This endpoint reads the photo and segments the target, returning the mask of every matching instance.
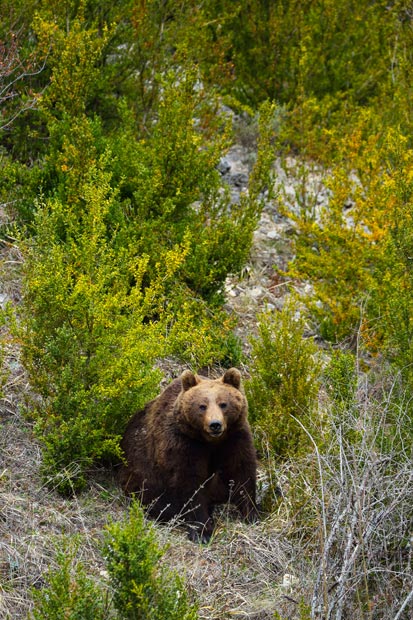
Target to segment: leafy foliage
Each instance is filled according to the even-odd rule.
[[[38,208],[35,223],[38,234],[34,239],[26,241],[25,284],[25,297],[21,334],[25,364],[31,374],[33,386],[44,399],[36,412],[38,434],[44,439],[46,447],[44,466],[49,475],[54,475],[74,461],[80,460],[81,470],[76,484],[65,476],[58,486],[64,491],[66,485],[81,485],[84,481],[81,473],[94,459],[118,455],[117,438],[130,413],[152,396],[159,379],[159,373],[151,369],[151,364],[162,349],[162,329],[145,321],[146,316],[155,309],[153,299],[165,274],[159,274],[159,282],[144,291],[142,285],[146,264],[145,257],[135,261],[126,252],[116,253],[116,233],[108,240],[106,221],[116,201],[108,182],[108,175],[96,169],[90,171],[90,180],[82,186],[84,209],[82,214],[64,207],[58,199],[50,200]],[[134,278],[136,287],[131,292],[130,281]]]
[[[249,405],[250,418],[255,430],[263,434],[271,449],[272,455],[277,459],[284,459],[308,450],[311,445],[306,432],[297,420],[311,433],[318,432],[315,416],[317,409],[317,399],[319,386],[320,364],[317,354],[317,348],[313,341],[304,338],[305,322],[296,303],[290,302],[277,314],[264,314],[259,317],[258,336],[252,343],[252,378],[245,384]]]
[[[294,257],[287,269],[290,281],[310,281],[311,296],[300,300],[310,311],[311,330],[338,349],[323,369],[326,404],[320,415],[317,399],[321,371],[317,347],[304,333],[304,321],[292,304],[279,313],[259,316],[259,337],[252,342],[251,379],[247,386],[253,425],[258,439],[269,444],[268,472],[275,491],[278,467],[290,467],[286,523],[296,514],[298,537],[314,542],[317,534],[314,593],[296,597],[295,613],[303,618],[319,614],[401,616],[411,604],[406,523],[411,523],[412,373],[412,178],[412,73],[413,27],[411,2],[308,0],[189,1],[159,0],[0,0],[0,168],[1,228],[10,215],[17,220],[17,238],[24,262],[24,299],[14,318],[23,358],[38,399],[30,412],[43,447],[44,478],[63,492],[83,488],[89,468],[95,461],[119,458],[118,440],[129,415],[155,394],[160,377],[158,359],[171,354],[195,368],[214,363],[233,365],[241,360],[240,346],[232,330],[234,321],[223,308],[226,277],[244,266],[262,207],[263,190],[271,189],[269,170],[274,153],[280,155],[289,177],[297,181],[294,202],[281,192],[280,209],[295,225]],[[139,514],[135,512],[125,530],[112,529],[112,568],[119,614],[132,616],[137,605],[149,618],[176,613],[180,602],[164,585],[164,573],[145,553],[161,556],[151,538],[145,542]],[[60,617],[62,601],[68,618],[101,616],[100,591],[81,566],[61,557],[61,576],[51,576],[36,617]],[[238,113],[260,119],[257,160],[246,191],[234,205],[216,167],[231,142],[231,117],[222,100]],[[358,350],[357,370],[362,369],[384,399],[366,409],[352,353]],[[327,201],[308,191],[315,178]],[[126,567],[130,560],[138,583],[131,583]],[[387,576],[399,594],[388,591]],[[331,574],[339,576],[337,586],[330,583]],[[171,578],[175,591],[183,589]]]
[[[357,381],[356,366],[354,356],[350,353],[346,353],[340,350],[338,350],[333,353],[328,365],[324,371],[324,379],[328,395],[334,404],[339,410],[344,409],[350,409],[355,401],[355,396],[357,385]]]
[[[78,558],[81,539],[72,538],[66,541],[63,550],[57,552],[57,567],[49,570],[47,577],[47,586],[39,591],[33,590],[34,608],[31,617],[35,620],[56,620],[63,617],[69,620],[102,620],[110,618],[118,618],[124,620],[174,619],[193,620],[197,618],[196,605],[190,602],[183,579],[174,572],[162,565],[161,559],[164,552],[157,540],[154,528],[145,521],[142,510],[137,503],[132,503],[129,513],[123,522],[113,523],[106,528],[102,550],[108,573],[110,584],[98,580],[89,574],[84,560]]]
[[[338,3],[333,0],[314,0],[282,2],[270,2],[259,0],[238,2],[236,6],[226,0],[210,3],[209,13],[222,16],[215,28],[222,30],[228,41],[228,54],[234,63],[236,76],[232,86],[239,98],[252,103],[268,98],[284,102],[295,101],[298,96],[322,98],[333,97],[339,99],[342,94],[350,95],[355,101],[364,101],[374,94],[386,69],[386,59],[383,53],[385,37],[391,29],[393,13],[397,15],[397,7],[389,8],[388,3],[348,0]]]
[[[156,540],[154,527],[145,522],[142,510],[137,503],[132,503],[127,520],[123,523],[114,523],[108,527],[104,552],[114,594],[113,602],[121,618],[129,620],[163,619],[163,618],[191,620],[197,618],[196,607],[190,603],[181,577],[159,564],[163,553]]]
[[[398,131],[383,127],[381,133],[364,138],[371,120],[370,115],[365,115],[354,129],[350,142],[348,136],[336,142],[336,163],[322,180],[329,193],[328,204],[316,212],[303,203],[300,213],[289,213],[297,224],[298,232],[295,244],[297,255],[290,267],[290,274],[300,278],[311,279],[315,286],[315,295],[309,301],[321,335],[328,340],[339,342],[345,339],[354,346],[357,342],[374,354],[383,351],[401,368],[409,368],[410,330],[409,308],[410,290],[410,250],[409,239],[411,235],[410,206],[411,149],[407,146],[407,139]]]
[[[45,589],[33,591],[35,605],[31,617],[35,620],[57,620],[63,617],[69,620],[104,620],[109,617],[106,608],[105,595],[93,578],[89,577],[85,566],[82,562],[76,559],[76,554],[80,541],[65,541],[64,548],[57,553],[57,568],[48,572],[47,579],[48,584]]]
[[[262,206],[259,194],[268,180],[271,106],[262,106],[261,143],[249,190],[239,205],[231,206],[216,166],[223,151],[229,144],[228,123],[218,114],[216,100],[201,87],[195,68],[185,66],[157,77],[159,88],[150,100],[151,131],[142,128],[144,110],[128,106],[127,94],[112,104],[122,122],[116,132],[107,124],[107,107],[96,107],[101,87],[109,94],[104,63],[117,26],[99,23],[91,4],[81,2],[75,11],[69,2],[55,18],[48,10],[37,14],[34,25],[40,48],[48,58],[49,85],[42,98],[39,112],[49,137],[49,146],[33,174],[42,186],[42,193],[27,218],[26,203],[20,214],[29,223],[20,236],[25,263],[24,278],[25,291],[20,332],[25,364],[41,401],[32,414],[36,421],[36,432],[45,447],[43,466],[46,479],[64,493],[84,487],[86,470],[97,460],[120,458],[118,441],[129,416],[153,396],[161,374],[154,368],[156,359],[172,353],[197,367],[221,361],[230,365],[239,360],[239,351],[231,334],[233,322],[221,309],[223,284],[228,273],[240,270],[248,255],[253,231]],[[67,29],[63,16],[71,23]]]

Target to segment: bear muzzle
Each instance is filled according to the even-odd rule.
[[[208,428],[208,432],[213,436],[217,437],[221,435],[222,435],[224,429],[223,428],[223,424],[218,420],[212,420],[209,424]]]
[[[205,420],[204,427],[204,434],[210,441],[220,440],[226,435],[227,425],[224,417],[216,416],[212,416],[207,420]]]

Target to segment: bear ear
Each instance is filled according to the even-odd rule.
[[[189,370],[185,370],[181,375],[181,379],[182,385],[183,390],[186,391],[195,386],[198,382],[197,378],[194,374],[194,373]]]
[[[222,379],[223,383],[228,384],[236,388],[236,389],[240,389],[241,379],[241,374],[239,370],[235,368],[229,368],[225,373]]]

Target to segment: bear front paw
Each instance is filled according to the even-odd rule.
[[[188,525],[188,536],[191,541],[195,543],[202,544],[206,544],[210,541],[212,534],[212,529],[204,527],[199,527],[195,525]]]

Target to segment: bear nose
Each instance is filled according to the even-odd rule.
[[[212,421],[209,425],[210,430],[214,433],[219,433],[222,429],[222,423],[219,421]]]

